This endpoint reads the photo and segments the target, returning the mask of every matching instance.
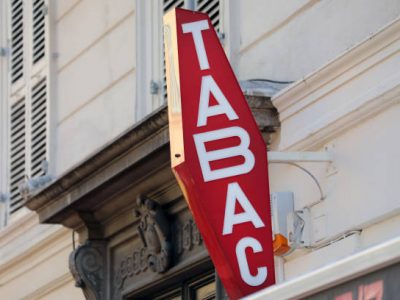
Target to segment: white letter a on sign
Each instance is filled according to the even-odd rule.
[[[202,77],[200,98],[199,105],[198,119],[197,124],[198,127],[207,125],[207,118],[211,116],[225,114],[229,120],[234,120],[239,118],[220,89],[211,75],[207,75]],[[211,92],[215,98],[219,105],[209,106],[209,101]]]
[[[223,235],[230,234],[233,232],[233,226],[239,224],[247,222],[252,222],[255,228],[259,228],[265,226],[261,219],[251,204],[246,196],[237,182],[233,182],[228,185],[225,213],[224,219],[223,230]],[[235,214],[236,200],[238,201],[244,211],[241,213]]]

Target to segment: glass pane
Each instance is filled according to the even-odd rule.
[[[213,282],[211,282],[195,290],[195,299],[198,300],[207,300],[216,299],[216,285],[215,281]]]
[[[157,300],[182,300],[181,292],[180,289],[179,290],[175,290],[171,292],[167,293],[163,293],[163,295],[157,297],[153,297],[152,299]]]

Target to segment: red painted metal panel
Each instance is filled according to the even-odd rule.
[[[219,275],[231,299],[237,299],[271,285],[275,283],[272,240],[266,147],[254,119],[207,14],[177,9],[164,16],[164,27],[166,51],[168,96],[170,124],[171,162],[174,173],[181,187]]]

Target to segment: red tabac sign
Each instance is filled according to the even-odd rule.
[[[166,54],[167,80],[172,168],[192,212],[217,271],[231,299],[236,299],[271,285],[275,283],[272,243],[266,149],[264,142],[207,14],[177,9],[164,16],[164,30]]]

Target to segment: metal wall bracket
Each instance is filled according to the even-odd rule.
[[[6,226],[8,214],[7,213],[8,204],[7,202],[8,198],[5,194],[1,193],[0,194],[0,229],[1,229]]]
[[[320,162],[331,163],[333,160],[332,154],[329,152],[277,152],[270,151],[268,154],[268,159],[269,163],[275,163],[286,164],[294,166],[300,169],[309,175],[318,187],[320,194],[320,198],[321,199],[307,206],[310,207],[318,203],[326,198],[326,197],[318,180],[312,173],[305,168],[299,165],[298,162]]]
[[[288,255],[298,248],[308,248],[312,246],[311,233],[311,219],[310,208],[315,205],[322,202],[326,197],[318,180],[312,173],[298,163],[304,162],[311,163],[333,163],[333,154],[327,151],[315,152],[280,152],[268,151],[268,159],[269,163],[286,164],[293,166],[300,169],[310,176],[317,186],[320,193],[320,198],[307,206],[300,210],[294,211],[294,208],[286,207],[283,216],[278,216],[284,219],[279,221],[287,221],[287,228],[284,233],[288,239],[290,251],[283,255]],[[275,203],[275,210],[278,206],[278,203]],[[279,227],[283,228],[286,227],[282,225]],[[279,204],[283,206],[284,202]]]
[[[150,83],[150,94],[153,95],[157,95],[159,93],[160,89],[160,84],[157,82],[153,80],[151,80]]]
[[[0,57],[5,57],[9,55],[9,49],[4,47],[0,47]]]
[[[6,203],[6,202],[8,198],[5,194],[1,193],[0,194],[0,203]]]
[[[332,162],[333,158],[332,153],[326,151],[314,152],[282,152],[268,151],[268,159],[269,163],[286,162]]]

